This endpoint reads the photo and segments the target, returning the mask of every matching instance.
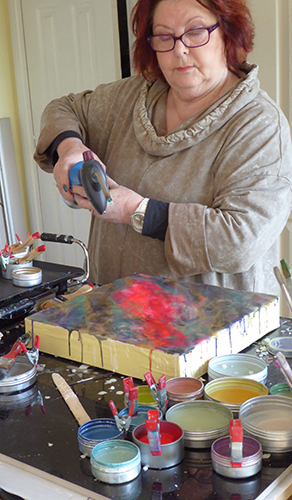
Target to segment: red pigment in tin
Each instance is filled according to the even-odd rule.
[[[175,441],[175,440],[174,436],[168,433],[161,433],[161,445],[163,445],[171,443]],[[143,442],[144,443],[149,444],[148,438],[147,435],[146,435],[139,437],[139,441]]]

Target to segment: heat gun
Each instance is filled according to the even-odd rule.
[[[83,160],[73,165],[69,172],[69,178],[70,188],[74,185],[81,185],[84,189],[88,199],[99,214],[104,214],[107,206],[107,201],[110,201],[110,196],[108,190],[108,185],[106,173],[102,165],[94,157],[92,151],[88,150],[88,151],[83,152]],[[67,205],[73,208],[77,208],[79,206],[65,201]]]

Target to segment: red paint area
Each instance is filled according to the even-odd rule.
[[[170,294],[168,289],[164,289],[151,281],[144,280],[141,284],[137,282],[130,285],[126,290],[113,292],[112,297],[118,304],[121,308],[130,313],[133,319],[138,318],[144,321],[143,329],[143,333],[153,344],[154,348],[175,346],[174,347],[187,345],[188,339],[174,326],[171,323],[176,321],[182,317],[183,311],[186,305],[186,300],[183,295],[175,294]]]
[[[174,436],[168,433],[161,433],[161,445],[169,444],[175,441],[176,440]],[[144,443],[149,444],[148,438],[147,435],[146,435],[139,437],[139,441],[143,442]]]

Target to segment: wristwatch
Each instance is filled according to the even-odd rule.
[[[135,211],[134,214],[132,214],[130,218],[131,220],[131,224],[134,230],[141,234],[142,232],[145,214],[148,202],[149,202],[149,198],[144,198],[139,205]]]

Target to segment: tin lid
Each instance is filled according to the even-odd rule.
[[[239,377],[252,379],[261,382],[266,379],[268,370],[266,362],[255,355],[241,353],[236,354],[229,354],[215,357],[210,360],[208,366],[208,372],[209,380],[222,377]]]
[[[42,271],[40,268],[32,267],[22,267],[20,266],[13,270],[12,274],[12,278],[16,279],[19,281],[24,281],[22,282],[28,281],[35,280],[39,279],[42,275]]]
[[[269,339],[267,343],[268,351],[272,354],[278,354],[276,353],[281,352],[287,357],[292,357],[292,336],[290,337],[278,337],[271,339]]]

